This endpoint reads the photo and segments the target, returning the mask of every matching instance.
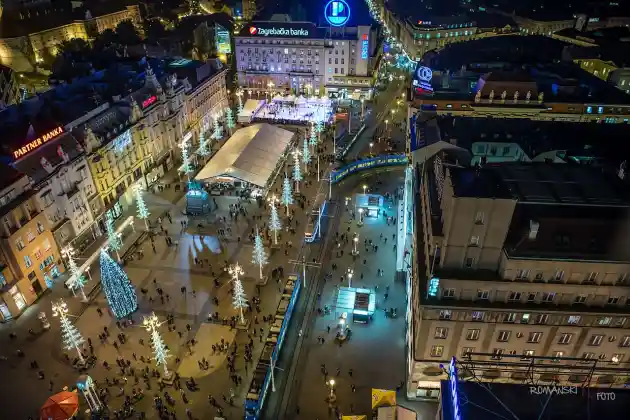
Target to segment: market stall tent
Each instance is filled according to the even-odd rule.
[[[226,142],[223,146],[197,175],[194,180],[205,182],[211,182],[213,178],[227,176],[256,185],[261,188],[265,187],[268,181],[274,174],[287,149],[291,143],[295,133],[266,123],[259,123],[237,130]]]
[[[40,420],[68,420],[77,413],[79,407],[78,396],[75,392],[63,391],[48,398],[44,405],[40,408]]]

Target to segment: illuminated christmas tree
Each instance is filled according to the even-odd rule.
[[[302,153],[305,173],[307,170],[307,165],[310,164],[311,160],[311,155],[308,143],[306,138],[304,138],[303,143],[303,149]]]
[[[274,235],[274,244],[277,245],[277,234],[282,228],[281,220],[280,220],[276,204],[278,200],[276,196],[272,195],[269,200],[271,208],[269,228],[273,231]]]
[[[66,246],[61,252],[63,256],[67,258],[68,266],[68,270],[70,275],[67,281],[66,279],[66,284],[74,294],[74,292],[77,288],[80,290],[83,301],[88,301],[84,291],[84,286],[87,282],[77,266],[75,258],[75,250],[70,246]]]
[[[299,193],[299,183],[303,178],[301,172],[300,164],[300,160],[299,158],[301,154],[297,148],[293,151],[294,161],[293,176],[293,180],[296,182],[296,192]]]
[[[228,268],[228,273],[232,276],[233,288],[233,307],[239,310],[241,323],[245,324],[243,309],[248,307],[247,303],[247,299],[241,282],[239,276],[245,273],[243,270],[236,262],[236,264]]]
[[[163,341],[158,329],[164,322],[160,322],[154,312],[152,315],[143,317],[143,325],[150,334],[150,340],[156,365],[158,366],[162,365],[164,370],[165,377],[169,377],[171,373],[168,371],[167,364],[167,360],[170,356],[170,353]]]
[[[119,250],[123,247],[122,246],[121,234],[115,231],[114,224],[113,216],[108,211],[106,218],[106,228],[108,239],[108,247],[116,252],[117,258],[119,262],[120,260]]]
[[[122,318],[129,315],[137,310],[137,295],[127,275],[120,266],[108,254],[105,249],[101,249],[100,259],[101,279],[101,285],[113,314],[117,318]]]
[[[292,185],[290,180],[287,174],[285,172],[285,177],[283,183],[283,189],[281,199],[282,203],[286,208],[286,215],[289,216],[289,205],[293,205],[293,198]]]
[[[182,164],[179,170],[188,176],[190,181],[190,175],[192,171],[190,160],[189,150],[188,149],[189,145],[187,140],[183,140],[179,145],[181,150],[182,158]]]
[[[210,152],[208,148],[208,142],[205,135],[202,133],[199,138],[199,147],[197,151],[197,154],[201,156],[207,156],[211,153]]]
[[[219,116],[217,115],[215,115],[214,122],[214,129],[213,138],[216,140],[218,140],[222,138],[222,128],[219,122]]]
[[[71,350],[76,349],[78,357],[81,362],[85,362],[81,350],[81,346],[85,341],[78,329],[70,322],[67,305],[61,298],[59,301],[52,304],[52,313],[54,317],[59,317],[61,330],[63,348],[66,350]]]
[[[138,217],[144,221],[146,229],[149,230],[148,218],[150,214],[143,197],[143,190],[141,184],[136,184],[134,187],[134,194],[136,199],[137,211]]]
[[[232,109],[228,107],[226,110],[226,124],[231,133],[231,131],[235,126],[234,118]]]
[[[263,266],[268,263],[268,259],[267,254],[264,248],[263,241],[257,228],[256,230],[256,234],[254,242],[253,254],[252,259],[252,263],[259,265],[259,277],[261,281],[263,278],[263,274],[262,270]]]
[[[311,129],[309,143],[312,148],[312,151],[316,152],[316,147],[318,144],[318,138],[315,129]]]

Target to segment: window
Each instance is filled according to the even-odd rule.
[[[40,248],[36,248],[34,252],[34,255],[37,260],[41,259],[42,255],[41,249]]]
[[[24,256],[25,266],[26,268],[30,268],[32,266],[32,262],[29,256],[27,255]]]
[[[40,234],[44,232],[44,226],[39,222],[37,222],[37,230],[38,234]]]
[[[465,357],[469,357],[471,353],[475,352],[473,347],[464,347],[462,350],[462,356]]]
[[[473,311],[472,314],[472,320],[475,321],[483,321],[484,315],[485,313],[481,311]]]
[[[574,334],[568,333],[562,333],[559,338],[558,343],[559,344],[563,344],[565,345],[570,343],[572,339],[573,335]]]
[[[24,242],[23,241],[21,237],[18,237],[16,240],[16,248],[19,250],[21,250],[25,248]]]
[[[548,303],[552,303],[555,297],[555,293],[543,292],[542,301],[543,302]]]
[[[471,236],[469,244],[471,246],[478,246],[479,244],[479,236]]]
[[[623,359],[623,354],[613,354],[611,358],[611,363],[614,364],[619,364]]]
[[[482,225],[484,221],[484,212],[478,211],[475,216],[475,224]]]
[[[432,346],[430,355],[432,356],[430,357],[442,357],[444,348],[444,346],[438,345],[434,345],[436,346]]]
[[[524,350],[523,353],[522,359],[525,360],[527,360],[534,356],[535,352],[534,350]]]
[[[479,339],[480,335],[480,329],[468,329],[466,336],[466,339],[470,341],[475,341]]]
[[[578,316],[574,315],[573,316],[569,316],[567,320],[567,323],[571,325],[577,325],[580,323],[581,317],[582,316]]]
[[[501,359],[504,352],[504,349],[496,348],[493,350],[493,354],[492,359],[499,360]]]
[[[465,267],[468,268],[472,268],[474,264],[474,258],[470,257],[465,259]]]
[[[585,295],[579,295],[575,297],[574,302],[574,303],[579,304],[585,303],[587,296]]]
[[[529,335],[527,342],[530,343],[539,343],[542,337],[542,332],[531,332]]]
[[[450,320],[452,315],[452,312],[449,310],[441,310],[439,314],[439,319],[442,320]]]
[[[610,317],[600,317],[602,318],[598,318],[597,323],[598,325],[603,326],[607,326],[611,324],[612,320],[612,318]]]
[[[443,298],[454,298],[455,290],[454,288],[443,289]]]
[[[589,345],[592,346],[597,346],[601,345],[601,343],[604,337],[604,335],[600,334],[594,334],[596,335],[592,335],[589,341]]]
[[[477,299],[484,300],[488,300],[489,296],[489,291],[483,290],[478,290],[477,295]]]
[[[448,334],[448,328],[441,327],[437,327],[435,330],[435,333],[434,338],[439,339],[446,339]]]
[[[529,276],[530,271],[528,270],[521,269],[517,270],[515,279],[518,280],[527,280]]]
[[[586,352],[582,354],[582,359],[587,360],[591,360],[595,358],[595,354],[591,352]]]
[[[619,347],[630,347],[630,336],[624,336],[620,342]]]
[[[548,315],[546,314],[538,314],[536,317],[535,323],[541,325],[546,324],[548,320]]]
[[[596,281],[598,274],[597,272],[590,272],[586,278],[584,282],[589,283],[593,283]]]
[[[521,322],[522,324],[526,324],[528,323],[530,318],[530,314],[526,313],[522,315]]]
[[[622,327],[624,326],[626,322],[626,318],[624,317],[619,317],[621,318],[616,318],[614,322],[614,326],[617,327]]]
[[[552,354],[554,358],[558,358],[558,359],[563,357],[564,353],[563,351],[554,351]]]
[[[534,303],[536,301],[537,293],[538,292],[530,292],[532,293],[528,293],[527,300],[528,303]]]
[[[510,331],[499,331],[497,339],[497,341],[502,342],[508,342],[510,337],[511,333]]]
[[[503,321],[505,323],[514,323],[516,320],[517,314],[515,313],[506,313],[508,314],[504,314]]]
[[[521,299],[521,293],[519,292],[510,292],[508,299],[508,301],[513,302],[522,300]]]
[[[555,281],[562,281],[564,276],[564,271],[561,270],[557,270],[554,277]]]
[[[618,304],[619,300],[619,298],[617,297],[609,297],[607,303],[607,304],[611,305],[615,305]]]

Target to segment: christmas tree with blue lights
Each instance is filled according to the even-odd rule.
[[[306,172],[307,167],[308,163],[309,165],[311,161],[311,155],[308,143],[306,138],[304,138],[303,145],[303,149],[302,153],[305,170]]]
[[[309,143],[312,148],[313,151],[317,150],[315,149],[318,143],[317,133],[316,133],[315,129],[312,129],[310,135]]]
[[[232,130],[235,126],[234,118],[233,117],[233,113],[232,109],[228,107],[226,110],[226,124],[228,128],[228,129]]]
[[[122,318],[129,315],[137,310],[137,295],[127,275],[122,269],[109,255],[103,248],[100,255],[101,281],[101,285],[113,314],[117,318]]]
[[[291,182],[287,174],[285,172],[285,177],[283,183],[283,187],[281,199],[282,204],[286,206],[286,211],[287,217],[289,213],[288,206],[293,204],[293,198],[292,187]]]
[[[299,150],[296,148],[293,153],[294,157],[293,178],[296,184],[296,192],[299,193],[299,182],[303,179],[300,166],[300,160],[299,158],[301,154]]]

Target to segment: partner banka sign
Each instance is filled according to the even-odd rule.
[[[271,36],[294,37],[305,37],[309,36],[309,30],[302,28],[278,28],[274,27],[270,28],[253,27],[253,26],[248,29],[251,36]]]

